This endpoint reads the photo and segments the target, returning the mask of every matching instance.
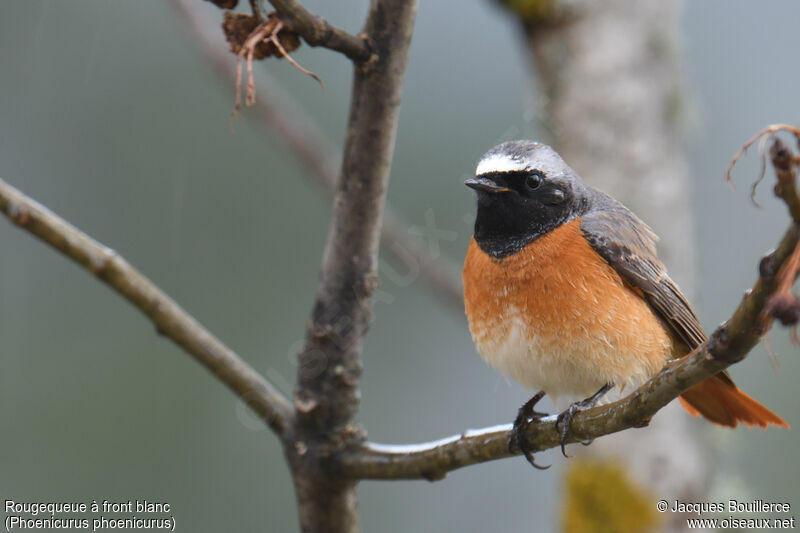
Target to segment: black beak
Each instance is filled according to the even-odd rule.
[[[487,177],[478,176],[476,177],[465,180],[464,184],[469,187],[479,192],[483,192],[493,194],[505,192],[512,190],[507,187],[499,185],[493,180]]]

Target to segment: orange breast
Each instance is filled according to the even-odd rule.
[[[480,353],[488,363],[530,389],[544,390],[551,396],[565,395],[587,397],[609,382],[621,387],[638,384],[656,373],[673,354],[673,338],[664,325],[641,298],[627,285],[620,276],[584,239],[580,229],[580,219],[560,227],[535,241],[516,254],[497,260],[484,253],[473,239],[468,248],[463,274],[466,311],[472,336]]]

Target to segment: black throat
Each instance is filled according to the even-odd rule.
[[[480,249],[495,259],[502,259],[518,252],[537,239],[565,223],[578,217],[585,208],[585,202],[579,202],[578,206],[568,203],[560,206],[532,208],[504,198],[502,194],[479,194],[478,199],[477,213],[474,230],[474,237]]]
[[[538,223],[510,216],[499,206],[482,206],[480,200],[474,228],[474,235],[477,245],[487,254],[497,259],[501,259],[519,252],[526,246],[549,231],[554,229],[560,224],[552,220],[543,220]]]

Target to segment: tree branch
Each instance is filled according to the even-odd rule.
[[[793,220],[775,251],[764,257],[760,265],[760,275],[752,290],[748,291],[730,319],[715,330],[709,340],[683,359],[670,365],[630,395],[616,402],[580,413],[573,419],[568,442],[585,441],[630,428],[647,426],[655,413],[688,389],[743,359],[767,331],[773,319],[768,315],[770,298],[779,290],[781,273],[798,247],[800,238],[800,212],[794,208],[799,202],[795,181],[797,159],[777,139],[771,154],[780,181],[776,193],[787,205]],[[347,475],[364,479],[442,479],[449,471],[466,466],[511,456],[507,446],[511,424],[466,433],[437,441],[418,445],[397,446],[366,443],[346,451],[341,458],[341,468]],[[530,426],[528,438],[534,452],[558,446],[560,438],[555,426],[555,415]],[[793,281],[797,274],[796,270],[788,273]]]
[[[340,158],[332,147],[330,142],[313,119],[274,83],[269,83],[269,76],[265,74],[267,79],[255,104],[252,108],[260,121],[274,132],[277,138],[298,160],[306,169],[311,180],[329,194],[333,194],[336,186]],[[424,242],[409,233],[407,225],[388,205],[384,210],[384,218],[381,230],[381,242],[384,252],[417,271],[422,282],[439,300],[458,313],[463,314],[463,293],[459,269],[444,258],[434,258],[427,250]],[[207,25],[197,10],[189,5],[187,0],[176,0],[169,3],[190,31],[197,49],[206,59],[222,82],[233,86],[235,78],[235,62],[229,51],[213,39],[214,32],[218,32],[218,27]]]
[[[355,36],[333,26],[321,17],[311,14],[297,0],[269,0],[276,10],[279,17],[289,29],[301,35],[310,46],[322,46],[341,53],[357,63],[363,63],[369,61],[374,61],[372,51],[364,38]]]
[[[289,403],[275,388],[235,353],[218,340],[191,316],[113,250],[97,242],[49,210],[0,179],[0,209],[13,223],[49,244],[85,268],[128,300],[154,323],[158,332],[168,337],[190,354],[226,385],[262,418],[277,435],[284,436],[292,416]]]
[[[306,337],[306,344],[299,354],[298,382],[294,400],[296,411],[293,440],[295,445],[286,448],[294,477],[302,531],[357,531],[356,480],[331,473],[326,460],[341,448],[363,440],[363,434],[353,420],[359,404],[358,385],[362,370],[361,352],[371,317],[371,294],[377,286],[378,249],[383,211],[393,155],[402,87],[416,12],[417,0],[372,0],[363,32],[374,42],[379,59],[369,71],[355,69],[348,127],[341,172],[335,191],[331,225],[324,253],[316,299]]]

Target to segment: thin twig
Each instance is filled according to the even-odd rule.
[[[760,161],[760,166],[759,173],[756,180],[752,183],[750,194],[750,200],[757,208],[762,209],[762,207],[755,198],[758,186],[763,180],[766,174],[767,160],[766,145],[770,139],[772,139],[774,134],[769,134],[771,135],[764,136],[759,143],[758,149]]]
[[[256,96],[253,69],[254,54],[256,45],[261,41],[266,38],[269,31],[267,26],[268,22],[261,22],[254,30],[245,42],[237,57],[237,66],[246,54],[247,76],[247,85],[246,90],[245,105],[250,106],[255,105]],[[237,104],[239,101],[239,95],[237,90]],[[236,81],[238,86],[239,80]]]
[[[286,58],[294,67],[317,81],[323,89],[325,86],[321,78],[310,70],[306,69],[297,63],[286,50],[285,50],[278,37],[278,33],[283,27],[283,23],[279,21],[275,28],[267,38],[268,41],[271,41],[280,53],[282,57]],[[255,100],[255,94],[253,97],[253,104]]]
[[[800,130],[793,126],[786,124],[774,124],[764,128],[757,133],[742,146],[731,159],[726,169],[725,176],[725,182],[734,187],[733,181],[731,176],[732,170],[738,161],[754,143],[758,141],[763,135],[768,134],[773,135],[777,132],[782,131],[786,131],[792,133],[800,143]]]
[[[767,332],[762,339],[762,344],[773,371],[777,373],[781,371],[781,367],[778,355],[773,348],[771,343],[770,332]],[[793,330],[794,333],[797,330]]]
[[[91,238],[49,210],[0,179],[0,209],[13,223],[49,244],[88,270],[100,280],[122,295],[154,323],[158,332],[168,337],[205,366],[261,417],[282,439],[292,415],[288,402],[275,388],[235,353],[217,339],[176,303],[114,251]]]
[[[288,28],[302,36],[309,45],[325,47],[343,54],[352,60],[359,63],[374,62],[373,52],[363,37],[353,35],[331,25],[324,19],[309,13],[297,0],[269,0],[276,10],[279,16],[286,24]]]
[[[316,80],[322,88],[326,87],[319,76],[298,64],[291,56],[280,41],[279,33],[284,27],[283,22],[273,17],[264,20],[255,27],[242,45],[237,54],[235,82],[235,103],[229,121],[229,127],[233,130],[233,119],[241,117],[240,111],[241,107],[241,79],[242,63],[246,62],[247,72],[247,79],[245,105],[250,107],[256,104],[256,92],[254,79],[253,64],[257,47],[263,42],[271,43],[275,48],[276,56],[285,58],[297,69]]]

